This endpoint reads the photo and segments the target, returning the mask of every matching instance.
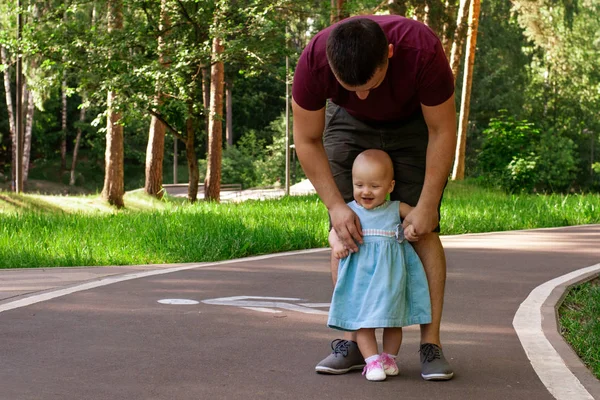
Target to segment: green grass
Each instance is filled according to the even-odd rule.
[[[36,199],[33,210],[0,214],[0,268],[25,268],[62,266],[123,265],[215,261],[278,252],[326,246],[327,215],[325,209],[315,196],[291,197],[276,201],[254,201],[220,204],[203,202],[191,205],[172,200],[165,202],[156,201],[140,194],[126,197],[126,210],[103,209],[94,205],[102,203],[95,197],[84,197],[88,211],[72,211],[75,207],[69,202],[69,212],[56,211],[57,204],[42,203]]]
[[[442,216],[442,234],[456,234],[503,231],[588,224],[600,222],[600,195],[596,194],[583,195],[579,194],[525,195],[512,195],[497,191],[486,189],[463,182],[451,182],[445,193],[441,212]]]
[[[561,332],[566,340],[572,347],[586,365],[599,380],[600,378],[600,278],[591,281],[572,288],[559,309],[559,317],[561,328]]]
[[[292,197],[276,200],[221,204],[202,202],[190,205],[180,198],[167,197],[160,201],[138,192],[126,194],[124,211],[109,206],[96,195],[74,196],[18,195],[12,193],[0,193],[0,268],[25,268],[67,266],[123,265],[212,261],[269,253],[326,246],[328,221],[326,209],[316,196]],[[442,235],[600,223],[600,197],[596,195],[508,195],[469,184],[451,182],[446,192],[442,210]]]

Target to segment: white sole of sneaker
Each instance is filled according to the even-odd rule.
[[[430,374],[426,375],[422,374],[421,375],[424,380],[443,381],[452,379],[454,374],[450,373],[451,374]]]
[[[348,373],[349,372],[353,370],[361,370],[364,368],[365,364],[361,364],[363,365],[355,365],[349,368],[345,369],[334,369],[326,367],[319,366],[315,367],[315,371],[318,373],[327,374],[331,374],[335,375]]]

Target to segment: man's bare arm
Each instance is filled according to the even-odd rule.
[[[346,205],[334,181],[323,144],[322,139],[325,122],[325,108],[315,111],[310,111],[302,108],[296,102],[292,101],[293,116],[294,122],[293,126],[294,142],[297,155],[305,173],[329,211],[333,226],[341,242],[351,251],[358,251],[356,241],[361,242],[362,240],[359,220],[355,213]]]
[[[418,235],[431,232],[438,223],[438,215],[437,208],[454,159],[456,144],[456,115],[454,99],[454,94],[445,102],[437,106],[430,107],[423,105],[421,107],[429,133],[429,142],[427,147],[425,180],[421,195],[416,207],[405,219],[405,224],[413,224]]]

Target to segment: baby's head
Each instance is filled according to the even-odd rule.
[[[352,172],[353,188],[353,193],[355,201],[366,209],[372,209],[384,203],[387,195],[392,192],[395,184],[392,160],[387,153],[381,150],[370,149],[362,152],[358,155],[353,164]]]

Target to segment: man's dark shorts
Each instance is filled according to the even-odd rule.
[[[422,191],[425,175],[426,154],[428,142],[428,129],[421,112],[409,120],[401,122],[372,124],[363,122],[351,116],[341,107],[329,101],[326,111],[326,121],[324,135],[324,145],[334,179],[345,201],[349,202],[353,200],[352,167],[355,158],[363,151],[369,149],[379,149],[387,152],[393,161],[395,185],[394,190],[391,194],[391,200],[401,201],[415,207]],[[439,224],[434,231],[439,233]],[[441,199],[438,208],[438,218]]]

